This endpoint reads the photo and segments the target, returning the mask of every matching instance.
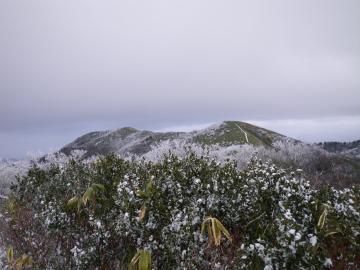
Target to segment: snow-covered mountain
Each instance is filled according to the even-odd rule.
[[[102,131],[92,132],[84,135],[62,148],[61,152],[67,154],[76,149],[85,150],[90,157],[92,155],[114,153],[124,155],[143,155],[149,152],[155,147],[160,145],[166,141],[171,141],[186,144],[194,144],[206,146],[210,146],[217,145],[222,147],[226,147],[234,145],[242,145],[247,144],[255,146],[272,147],[275,142],[291,141],[295,143],[297,141],[290,138],[272,131],[243,122],[235,121],[225,121],[201,130],[189,132],[155,132],[143,130],[138,130],[133,128],[127,127],[109,131]]]
[[[329,152],[341,154],[346,156],[355,158],[360,159],[360,140],[355,140],[357,141],[349,142],[327,142],[319,143],[318,145]]]
[[[231,160],[235,161],[240,169],[245,167],[252,158],[256,157],[265,161],[269,160],[282,167],[291,170],[302,169],[309,180],[316,184],[329,183],[339,186],[348,186],[355,182],[360,183],[359,143],[348,144],[332,143],[308,144],[260,127],[243,122],[235,121],[225,121],[200,130],[189,132],[156,132],[136,129],[129,127],[106,131],[97,131],[86,134],[66,145],[58,152],[22,160],[0,160],[0,196],[7,193],[11,184],[15,181],[16,175],[23,175],[32,164],[42,167],[52,163],[65,164],[70,158],[95,159],[100,155],[104,155],[112,153],[125,158],[145,159],[151,161],[157,161],[163,158],[169,151],[179,156],[185,156],[189,147],[198,155],[207,155],[220,162]]]
[[[198,155],[206,154],[220,162],[230,159],[235,161],[241,169],[250,159],[257,157],[263,160],[271,160],[282,167],[290,169],[302,169],[313,183],[321,184],[325,182],[341,186],[347,186],[355,182],[360,182],[360,160],[343,152],[330,152],[320,144],[308,144],[266,129],[243,122],[235,121],[224,121],[201,130],[189,132],[155,132],[135,129],[129,127],[108,131],[101,131],[85,134],[62,148],[60,152],[67,155],[76,150],[84,150],[87,157],[112,153],[125,157],[135,157],[153,161],[159,160],[169,151],[180,156],[185,156],[185,148],[189,146]]]

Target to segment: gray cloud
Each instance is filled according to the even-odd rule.
[[[50,141],[57,145],[76,134],[80,135],[85,130],[127,125],[143,128],[163,128],[167,126],[192,125],[231,119],[274,122],[291,119],[311,119],[356,117],[360,115],[360,1],[354,0],[238,1],[213,1],[209,0],[175,1],[158,0],[150,1],[91,1],[2,0],[0,7],[0,138],[7,141],[6,145],[17,144],[11,138],[22,138],[37,131],[38,135],[28,139],[27,147],[41,145],[41,141]],[[308,129],[306,137],[319,138],[322,131]],[[360,134],[360,128],[351,126],[347,132]]]

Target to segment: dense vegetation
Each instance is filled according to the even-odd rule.
[[[189,152],[182,158],[170,154],[160,162],[124,160],[112,155],[87,162],[75,158],[64,164],[56,163],[42,168],[35,165],[23,176],[18,179],[2,209],[2,218],[0,222],[1,242],[13,253],[7,267],[11,269],[22,258],[35,269],[126,269],[130,263],[135,270],[141,260],[150,262],[153,269],[271,269],[320,269],[324,268],[347,269],[360,269],[360,190],[358,186],[339,190],[325,185],[316,191],[301,175],[301,171],[288,172],[271,164],[254,159],[249,162],[245,169],[239,170],[234,162],[219,163],[207,157]]]

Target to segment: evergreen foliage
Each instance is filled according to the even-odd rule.
[[[128,269],[149,269],[149,262],[152,269],[276,269],[318,269],[334,267],[342,269],[360,269],[360,190],[358,186],[340,190],[327,186],[315,190],[302,176],[300,172],[290,173],[272,164],[255,159],[251,160],[245,169],[239,170],[234,162],[220,163],[205,156],[198,156],[190,151],[182,158],[169,154],[160,162],[122,160],[112,154],[87,163],[75,158],[64,164],[55,164],[42,168],[35,165],[19,179],[1,212],[4,218],[0,223],[3,241],[8,246],[14,246],[12,258],[28,256],[36,269]],[[203,227],[208,233],[201,233]],[[226,236],[220,241],[222,235]]]

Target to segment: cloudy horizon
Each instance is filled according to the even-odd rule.
[[[241,1],[207,1],[203,0],[187,1],[111,1],[79,0],[68,2],[37,0],[3,0],[0,4],[0,158],[23,157],[27,151],[47,150],[60,147],[86,132],[131,126],[139,129],[158,130],[189,130],[225,120],[247,121],[307,142],[360,140],[360,2],[356,0],[311,0]]]

